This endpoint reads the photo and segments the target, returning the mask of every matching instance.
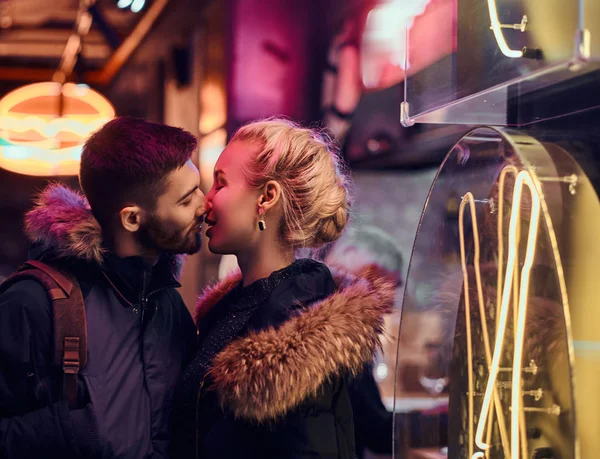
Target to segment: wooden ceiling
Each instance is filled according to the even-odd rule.
[[[83,82],[94,84],[108,84],[146,35],[167,5],[168,0],[148,0],[140,13],[133,13],[129,8],[121,9],[117,7],[117,0],[0,0],[0,80],[31,81],[46,81],[52,79],[62,60],[74,51],[67,46],[70,38],[76,31],[81,22],[81,11],[88,12],[92,22],[88,32],[82,36],[81,49],[73,76]]]

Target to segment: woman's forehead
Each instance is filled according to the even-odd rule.
[[[250,147],[245,142],[235,141],[229,144],[221,154],[215,165],[215,172],[220,171],[226,175],[234,174],[238,171],[241,171],[242,167],[250,160],[253,153]]]

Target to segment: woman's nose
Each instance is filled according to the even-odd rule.
[[[205,210],[204,213],[209,213],[212,208],[212,201],[208,195],[205,199],[204,206],[203,206]]]

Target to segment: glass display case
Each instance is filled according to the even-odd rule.
[[[537,94],[548,95],[544,90],[550,87],[568,87],[590,78],[591,72],[597,81],[600,64],[600,2],[593,0],[564,1],[556,0],[430,0],[424,11],[405,28],[406,39],[405,68],[404,100],[401,110],[401,119],[404,127],[417,123],[446,123],[476,125],[520,125],[543,121],[544,115],[515,119],[514,108],[525,98],[535,98]],[[555,117],[579,112],[600,105],[596,99],[583,97],[575,101],[563,100],[544,116]]]
[[[452,148],[440,168],[427,199],[416,236],[407,280],[399,330],[393,408],[395,414],[394,457],[472,459],[484,458],[539,459],[584,459],[595,457],[600,449],[600,437],[597,431],[600,424],[600,393],[597,381],[600,370],[600,284],[596,275],[600,258],[600,202],[598,198],[598,140],[585,134],[535,133],[488,127],[473,129]],[[421,425],[419,445],[407,431],[403,409],[411,380],[416,378],[425,391],[419,403],[429,413],[427,426]],[[424,320],[429,324],[425,358],[416,365],[404,361],[404,343],[411,342]]]

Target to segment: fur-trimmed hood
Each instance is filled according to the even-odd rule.
[[[392,311],[395,295],[395,282],[388,277],[377,267],[369,266],[361,271],[358,276],[350,276],[341,271],[333,272],[339,291],[292,318],[278,328],[255,332],[232,342],[213,359],[210,372],[215,390],[222,405],[233,412],[235,416],[259,422],[277,420],[309,397],[316,395],[319,388],[324,382],[342,374],[358,374],[367,363],[372,361],[374,353],[380,345],[384,315]],[[206,290],[197,303],[195,316],[198,321],[241,280],[241,274],[237,272],[215,286]]]
[[[93,215],[87,200],[83,195],[61,184],[55,183],[49,185],[36,197],[34,207],[25,215],[25,231],[30,240],[44,252],[48,251],[58,258],[73,258],[103,265],[106,250],[103,246],[102,237],[102,231],[100,225]],[[178,279],[185,256],[172,256],[172,274]]]

